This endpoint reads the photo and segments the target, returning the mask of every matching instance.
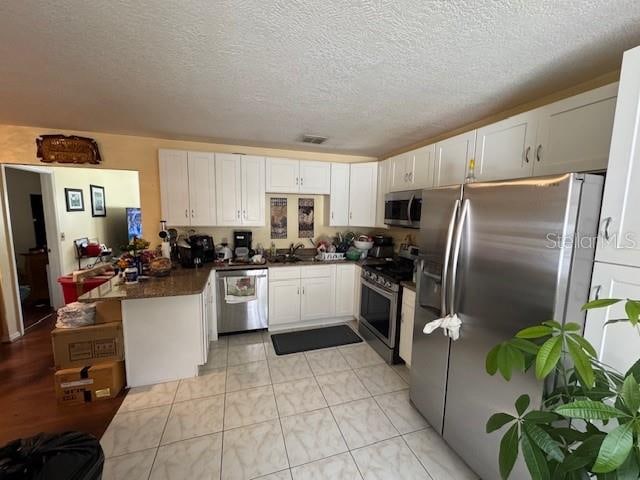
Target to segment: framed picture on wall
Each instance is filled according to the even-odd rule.
[[[80,189],[68,188],[64,188],[65,193],[66,207],[67,212],[84,211],[83,191]]]
[[[91,206],[92,210],[92,217],[106,217],[106,209],[105,194],[104,187],[95,185],[90,185]]]

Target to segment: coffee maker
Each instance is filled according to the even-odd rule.
[[[244,261],[248,261],[252,255],[252,231],[234,231],[233,235],[234,243],[234,255],[237,260]]]

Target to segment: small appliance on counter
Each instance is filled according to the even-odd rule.
[[[215,260],[215,248],[212,236],[200,235],[194,234],[185,239],[180,239],[177,244],[180,262],[183,267],[190,268],[197,267],[205,263],[211,262]]]
[[[217,259],[220,261],[228,261],[232,259],[233,255],[231,248],[229,248],[228,243],[224,241],[219,245],[218,245],[216,250],[217,252]]]
[[[368,256],[376,258],[389,258],[393,257],[394,253],[393,238],[389,236],[379,235],[373,236],[374,247],[368,252]]]
[[[252,231],[234,231],[233,235],[234,241],[234,256],[236,260],[241,261],[246,261],[248,262],[253,254],[252,249]]]

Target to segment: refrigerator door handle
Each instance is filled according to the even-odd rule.
[[[466,219],[468,215],[469,207],[469,200],[465,199],[463,203],[459,221],[455,232],[453,256],[451,264],[451,280],[450,284],[451,288],[449,294],[449,315],[453,315],[455,312],[455,301],[456,291],[457,273],[463,232]]]
[[[460,200],[456,199],[454,204],[451,215],[448,227],[447,234],[441,281],[441,314],[443,318],[447,313],[447,306],[446,304],[448,285],[449,268],[452,246],[453,234],[459,208],[460,208]]]

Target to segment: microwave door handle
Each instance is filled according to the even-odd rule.
[[[415,195],[413,193],[410,198],[408,203],[407,212],[408,224],[411,225],[412,223],[411,212],[412,206],[414,199]]]
[[[452,248],[453,237],[458,211],[460,207],[460,200],[456,198],[452,211],[447,231],[445,251],[443,262],[441,281],[441,313],[443,317],[447,315],[447,307],[446,303],[448,283],[449,267]]]
[[[452,315],[454,314],[456,290],[458,264],[459,260],[462,238],[465,223],[469,213],[469,200],[465,198],[455,234],[454,243],[453,258],[451,268],[451,280],[450,284],[451,288],[449,293],[449,314]]]

